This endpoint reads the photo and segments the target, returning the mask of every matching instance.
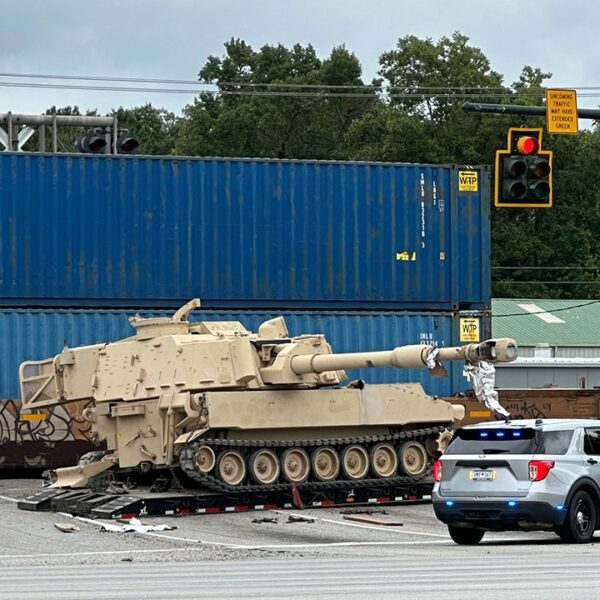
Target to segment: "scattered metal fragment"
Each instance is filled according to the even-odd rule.
[[[278,523],[278,519],[276,518],[268,517],[265,517],[261,518],[256,518],[252,519],[251,523]]]
[[[55,527],[59,530],[66,533],[71,533],[80,531],[80,528],[70,523],[64,523],[58,522],[60,523],[54,523]]]
[[[391,521],[383,519],[373,517],[358,515],[351,515],[345,514],[341,516],[343,519],[353,521],[370,524],[384,526],[403,526],[403,523],[398,521]]]
[[[380,514],[386,515],[389,514],[387,510],[383,509],[361,508],[355,509],[345,509],[340,511],[340,515],[351,515],[356,514],[361,515],[361,514],[365,515]]]
[[[296,516],[290,515],[287,522],[285,523],[299,523],[303,522],[306,523],[314,523],[315,519],[300,516]]]
[[[131,557],[126,557],[121,559],[122,562],[133,562],[133,558]]]

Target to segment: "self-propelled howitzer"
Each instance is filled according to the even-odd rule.
[[[449,427],[464,415],[464,408],[426,395],[419,383],[367,385],[359,381],[342,388],[346,368],[369,367],[429,368],[435,375],[444,370],[439,360],[463,360],[472,365],[516,359],[516,344],[511,340],[492,340],[451,349],[423,345],[405,346],[389,351],[335,354],[323,335],[290,336],[281,316],[263,323],[255,334],[246,330],[240,322],[188,322],[188,315],[200,302],[194,299],[170,317],[130,319],[136,335],[119,341],[67,349],[51,359],[22,363],[20,371],[23,410],[28,411],[80,400],[92,400],[94,405],[83,412],[97,441],[105,441],[108,451],[97,460],[58,470],[57,487],[85,487],[91,479],[106,470],[127,471],[181,468],[190,480],[218,491],[275,490],[291,485],[322,487],[380,481],[384,484],[421,477],[443,445]]]

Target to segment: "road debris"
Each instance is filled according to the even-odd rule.
[[[341,510],[340,513],[342,515],[366,515],[381,514],[385,515],[389,514],[387,510],[382,509],[362,508],[358,508],[354,509],[349,509]]]
[[[314,523],[316,519],[299,516],[296,516],[290,515],[286,523],[288,524],[291,523]]]
[[[132,532],[143,533],[157,531],[168,531],[177,529],[177,527],[165,524],[149,525],[144,524],[137,518],[133,517],[125,524],[121,525],[117,525],[109,523],[103,523],[100,530],[104,532],[119,532],[123,533]]]
[[[368,524],[384,526],[403,526],[403,523],[398,521],[391,521],[374,517],[366,516],[355,514],[343,514],[342,517],[343,519]]]
[[[66,533],[72,533],[80,531],[80,528],[74,525],[75,524],[67,523],[60,522],[58,523],[54,523],[54,526],[59,530]]]
[[[252,519],[251,523],[278,523],[278,519],[276,518],[269,517],[266,517],[262,518],[256,518]]]

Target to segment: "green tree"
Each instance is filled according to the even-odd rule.
[[[175,144],[175,133],[176,121],[175,114],[164,109],[155,107],[148,103],[141,106],[130,108],[121,107],[113,111],[109,116],[117,116],[119,129],[128,129],[140,143],[138,153],[152,155],[167,155],[173,152]]]
[[[341,157],[343,137],[348,125],[377,101],[375,93],[346,86],[363,86],[360,64],[355,56],[343,47],[334,48],[326,60],[319,59],[313,47],[296,44],[290,49],[281,45],[273,46],[267,45],[255,52],[245,41],[232,39],[225,44],[226,54],[221,58],[210,56],[199,74],[199,80],[215,86],[215,92],[202,92],[193,104],[185,107],[176,143],[177,154],[329,159]]]

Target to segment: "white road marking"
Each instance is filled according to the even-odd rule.
[[[18,500],[13,498],[1,495],[0,494],[0,499],[8,501],[17,503],[18,501]]]
[[[397,533],[420,536],[436,537],[448,540],[450,539],[448,535],[442,534],[418,532],[398,528],[398,529],[387,526],[377,526],[346,522],[341,520],[328,519],[311,516],[309,518],[328,523],[350,527]],[[286,514],[296,517],[308,518],[304,515],[283,511],[275,510],[274,512],[285,515]]]

